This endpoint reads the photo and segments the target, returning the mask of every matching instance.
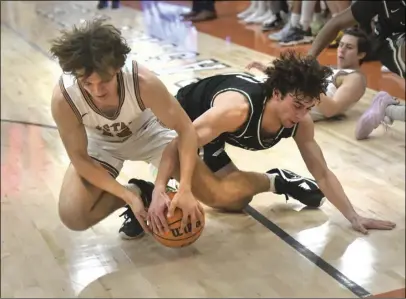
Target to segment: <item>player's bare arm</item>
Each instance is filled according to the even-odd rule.
[[[310,56],[317,57],[321,52],[324,49],[336,38],[340,30],[356,25],[357,23],[352,13],[351,7],[349,7],[328,21],[317,35],[315,39],[312,44],[311,48],[308,53]]]
[[[169,92],[163,83],[150,71],[140,65],[139,72],[140,88],[142,100],[146,108],[150,108],[160,121],[167,127],[174,130],[178,133],[179,139],[178,147],[180,155],[181,166],[180,191],[184,190],[190,191],[191,185],[191,179],[195,165],[195,156],[198,148],[197,143],[197,137],[191,121],[178,102]]]
[[[198,136],[198,146],[201,147],[209,143],[223,133],[228,132],[233,132],[242,126],[247,119],[249,111],[249,105],[246,98],[241,93],[232,91],[230,91],[219,94],[214,101],[212,108],[207,111],[194,121],[193,124]],[[158,171],[157,177],[157,181],[160,184],[166,184],[171,176],[178,162],[179,163],[176,143],[178,142],[176,137],[166,148],[163,155],[165,162],[162,162]]]
[[[56,85],[53,92],[51,103],[51,109],[53,118],[56,124],[63,143],[71,162],[80,176],[93,185],[122,199],[130,205],[137,217],[143,212],[144,207],[140,198],[116,181],[100,164],[95,161],[88,155],[87,148],[88,142],[84,126],[76,116],[61,92],[59,85]]]
[[[337,178],[327,165],[322,152],[314,137],[314,125],[309,115],[308,114],[300,124],[297,132],[294,138],[296,142],[304,161],[306,164],[308,169],[316,180],[321,190],[329,201],[350,221],[354,229],[362,233],[367,234],[369,229],[393,229],[396,225],[391,222],[372,219],[363,217],[357,214],[357,213],[347,197],[341,184]]]
[[[236,130],[246,121],[248,113],[249,106],[245,98],[242,94],[235,92],[224,92],[216,97],[212,108],[195,120],[193,124],[198,136],[198,147],[202,146],[210,142],[224,132],[231,132]],[[165,149],[163,153],[156,180],[156,184],[160,186],[165,186],[175,171],[179,164],[178,141],[176,137]],[[167,228],[167,223],[163,216],[164,205],[160,204],[160,206],[156,206],[153,210],[149,211],[149,215],[153,213],[156,215],[150,215],[151,221],[157,227],[153,228],[159,231]],[[193,158],[198,159],[196,151]]]
[[[334,78],[334,82],[337,88],[337,90],[332,97],[322,94],[320,96],[321,101],[318,105],[323,114],[328,117],[331,117],[349,109],[351,105],[359,101],[364,94],[366,89],[366,81],[363,75],[358,72],[354,72],[349,74],[345,73],[344,74],[339,72]]]
[[[180,168],[180,180],[179,189],[175,196],[171,202],[166,194],[166,184],[156,183],[149,214],[151,216],[162,202],[159,198],[165,198],[165,204],[168,208],[168,214],[172,215],[176,207],[181,208],[184,216],[181,225],[182,230],[187,223],[190,216],[192,223],[196,223],[196,219],[202,219],[201,207],[193,195],[191,189],[191,183],[196,161],[196,154],[198,149],[197,142],[197,136],[192,123],[190,119],[173,95],[171,95],[165,86],[156,75],[144,67],[140,66],[138,76],[139,81],[141,98],[146,108],[150,108],[159,120],[167,127],[176,131],[178,135],[178,139],[177,148],[179,152]],[[156,217],[150,219],[153,231],[160,222],[166,228],[168,227],[164,216],[161,212],[159,217],[155,214]],[[163,156],[161,160],[164,164],[166,158]],[[158,209],[162,212],[162,206]]]

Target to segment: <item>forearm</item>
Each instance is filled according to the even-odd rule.
[[[177,144],[177,138],[170,142],[166,147],[162,155],[158,170],[157,176],[155,182],[155,188],[165,189],[169,180],[174,174],[175,167],[179,164],[179,160]]]
[[[316,57],[336,38],[338,34],[341,29],[334,20],[335,19],[330,19],[332,20],[328,21],[321,31],[318,33],[315,39],[312,44],[311,48],[308,53],[311,56]]]
[[[119,198],[125,197],[125,192],[127,192],[127,189],[115,180],[101,165],[90,158],[86,157],[78,157],[72,159],[72,163],[79,175],[88,182],[96,187],[109,193]]]
[[[350,221],[357,216],[357,214],[345,193],[342,186],[338,180],[334,173],[329,170],[319,179],[316,180],[321,190],[329,201]]]
[[[192,178],[195,167],[196,161],[196,157],[198,150],[198,140],[196,132],[192,126],[191,126],[179,135],[177,142],[178,146],[179,157],[180,167],[180,175],[179,190],[190,190]]]

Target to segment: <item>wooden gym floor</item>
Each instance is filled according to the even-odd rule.
[[[396,123],[386,133],[382,127],[375,130],[370,139],[360,142],[354,140],[353,134],[356,120],[368,106],[375,91],[369,88],[362,100],[341,121],[317,123],[316,137],[331,168],[339,178],[357,211],[363,215],[389,219],[398,223],[394,231],[372,231],[367,237],[356,233],[329,202],[317,210],[309,210],[293,200],[285,201],[284,197],[268,193],[256,196],[245,214],[226,214],[206,209],[207,225],[200,239],[192,246],[180,249],[165,248],[148,236],[136,241],[122,241],[116,233],[121,224],[120,211],[85,232],[71,232],[62,225],[57,214],[58,193],[65,170],[69,162],[51,117],[50,102],[52,88],[61,73],[57,65],[48,55],[49,40],[63,28],[97,15],[96,2],[71,1],[22,2],[22,1],[1,2],[2,81],[1,104],[1,297],[103,297],[107,298],[184,297],[336,297],[346,298],[378,296],[391,291],[393,297],[404,297],[405,279],[405,123]],[[147,2],[143,13],[127,7],[103,11],[123,32],[133,49],[132,57],[154,70],[173,92],[188,81],[217,73],[243,71],[245,65],[253,59],[265,62],[272,60],[271,56],[196,30],[193,26],[176,21],[174,15],[183,7]],[[285,140],[271,150],[253,153],[229,147],[228,151],[237,165],[244,170],[265,171],[274,167],[283,167],[308,176],[308,172],[292,140]],[[127,162],[119,178],[120,183],[132,177],[151,179],[148,165],[137,162]],[[170,54],[179,53],[182,59]]]

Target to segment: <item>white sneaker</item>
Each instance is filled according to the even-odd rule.
[[[267,26],[272,23],[276,20],[276,16],[274,14],[270,14],[272,15],[267,19],[262,22],[262,26]]]
[[[273,18],[275,18],[274,15],[271,10],[267,10],[262,16],[260,16],[252,21],[254,22],[252,23],[261,24],[266,21],[268,21]]]
[[[257,19],[261,18],[266,12],[266,11],[261,9],[257,9],[254,13],[250,15],[246,18],[243,21],[248,24],[254,23]]]
[[[245,10],[237,14],[237,18],[242,19],[246,18],[249,15],[256,11],[257,7],[257,1],[251,1],[251,3],[249,7]]]
[[[265,3],[262,1],[258,1],[258,3],[255,10],[245,18],[242,20],[246,23],[253,23],[253,19],[254,20],[263,15],[264,15],[267,10],[266,9]]]

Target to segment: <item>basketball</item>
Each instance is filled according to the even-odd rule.
[[[158,233],[160,232],[153,233],[155,239],[160,243],[165,246],[175,248],[188,246],[195,242],[200,236],[204,228],[205,224],[205,218],[203,212],[203,224],[198,220],[196,224],[197,228],[196,232],[192,232],[192,224],[189,219],[189,221],[182,232],[180,229],[181,225],[181,221],[183,216],[182,210],[176,207],[173,217],[167,217],[167,222],[169,227],[169,231],[162,234]],[[176,192],[167,192],[171,200],[175,196]],[[167,213],[167,211],[164,212]]]

